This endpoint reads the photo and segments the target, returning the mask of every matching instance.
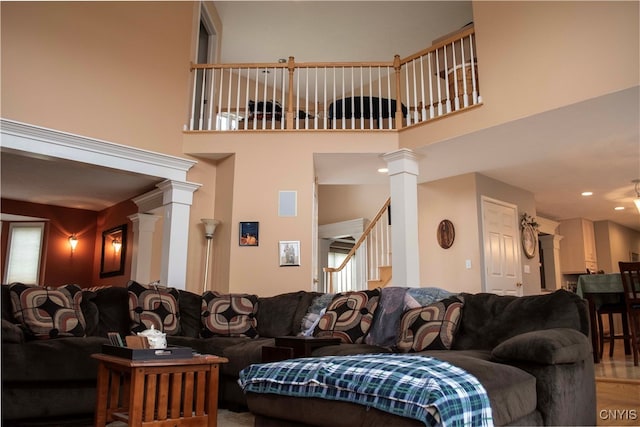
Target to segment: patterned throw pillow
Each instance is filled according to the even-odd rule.
[[[453,296],[426,306],[407,310],[403,315],[400,325],[400,332],[397,344],[397,349],[402,352],[430,350],[447,350],[451,348],[461,315],[463,304],[462,296]]]
[[[343,343],[362,343],[371,326],[373,319],[380,297],[380,289],[366,291],[355,291],[336,294],[318,323],[314,332],[314,336],[319,337],[331,337],[340,338]]]
[[[16,283],[11,285],[9,290],[14,318],[24,325],[33,336],[43,339],[61,337],[85,337],[85,320],[81,309],[82,297],[82,290],[77,285],[67,285],[57,288],[49,288],[25,285],[20,283]]]
[[[204,326],[202,333],[202,337],[221,336],[229,336],[254,338],[258,335],[257,330],[257,323],[258,297],[254,295],[242,294],[220,294],[208,291],[203,294],[202,309],[202,322]]]
[[[163,287],[156,285],[143,285],[133,281],[129,281],[128,285],[129,297],[129,311],[132,324],[131,329],[133,333],[141,332],[152,327],[157,330],[161,331],[169,335],[175,335],[180,332],[179,311],[178,299],[180,295],[176,289]]]

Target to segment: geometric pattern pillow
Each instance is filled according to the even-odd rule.
[[[207,291],[202,295],[202,311],[201,316],[203,327],[201,335],[206,338],[214,336],[246,337],[253,338],[257,336],[257,322],[258,298],[256,295],[240,294],[219,294],[215,292]]]
[[[143,331],[152,327],[157,330],[165,333],[168,335],[175,335],[180,332],[179,311],[178,298],[179,300],[179,293],[176,289],[163,287],[156,285],[143,285],[133,281],[129,281],[128,286],[129,295],[128,304],[131,322],[131,331],[135,333]]]
[[[399,337],[397,343],[397,349],[402,352],[430,350],[450,350],[458,327],[463,305],[462,297],[453,296],[426,306],[414,308],[406,311],[401,320]]]
[[[13,283],[9,290],[13,313],[14,317],[34,336],[41,339],[61,337],[85,337],[85,320],[81,310],[82,292],[77,285],[67,285],[57,288],[49,288],[25,285],[20,283]]]
[[[318,323],[314,332],[314,337],[329,337],[338,338],[345,343],[362,343],[371,326],[375,312],[379,302],[380,296],[380,288],[375,290],[359,291],[354,291],[336,294]]]

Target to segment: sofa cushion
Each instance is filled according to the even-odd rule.
[[[369,332],[365,339],[365,343],[384,347],[391,348],[397,343],[397,336],[401,319],[404,311],[405,301],[408,288],[404,287],[385,287],[381,289],[380,303],[374,315],[373,323]]]
[[[203,337],[220,336],[244,336],[252,338],[257,337],[257,319],[256,314],[258,310],[258,297],[254,295],[244,294],[220,294],[208,291],[202,296],[202,322],[204,326],[201,334]]]
[[[20,344],[14,344],[2,343],[2,378],[3,386],[12,382],[32,383],[39,385],[54,381],[72,384],[76,381],[91,380],[95,382],[97,375],[97,360],[92,358],[90,354],[101,353],[102,345],[109,343],[108,339],[100,337],[63,337],[58,339],[46,340],[33,340]]]
[[[309,292],[305,291],[302,295],[295,313],[292,324],[293,324],[293,335],[297,335],[302,334],[303,331],[302,326],[304,322],[303,320],[306,316],[311,305],[313,300],[317,297],[324,294],[317,292]],[[311,331],[312,336],[313,331]]]
[[[264,297],[258,298],[257,329],[259,336],[264,337],[273,337],[294,335],[294,329],[292,320],[296,312],[301,297],[304,291],[281,294],[271,297]]]
[[[493,349],[492,354],[497,360],[529,362],[549,364],[574,363],[591,356],[591,344],[587,337],[580,332],[573,329],[558,328],[554,329],[535,331],[521,334],[504,341]]]
[[[131,334],[131,321],[128,306],[129,294],[126,287],[114,287],[104,287],[94,291],[96,295],[91,299],[91,303],[95,304],[98,312],[98,324],[95,333],[96,336],[107,337],[109,332],[118,332],[122,337]]]
[[[430,349],[450,349],[452,345],[461,315],[463,305],[463,301],[458,297],[453,296],[423,307],[419,307],[408,310],[402,316],[397,344],[397,349],[402,352],[419,351]]]
[[[129,311],[132,324],[131,331],[135,333],[143,331],[152,327],[169,335],[177,335],[180,331],[179,315],[180,315],[178,302],[179,298],[179,294],[177,290],[172,288],[167,288],[152,284],[148,285],[143,285],[131,280],[128,284],[129,298]]]
[[[536,377],[516,367],[487,360],[483,357],[490,357],[490,352],[438,350],[430,350],[419,353],[421,354],[443,360],[463,369],[477,378],[486,390],[491,404],[494,425],[509,425],[535,412],[538,404],[537,398]]]
[[[202,327],[201,321],[202,301],[202,296],[185,290],[178,290],[179,294],[180,324],[180,335],[195,338],[199,337]]]
[[[341,293],[335,295],[315,329],[314,336],[321,337],[335,337],[340,338],[342,342],[349,343],[362,343],[370,328],[380,297],[380,289],[366,291],[357,291]]]
[[[237,378],[240,371],[252,364],[261,363],[262,359],[262,348],[265,346],[271,346],[275,345],[275,338],[264,338],[260,337],[255,339],[245,339],[244,341],[238,342],[232,345],[225,346],[222,352],[222,356],[228,358],[229,362],[221,365],[221,372],[226,375],[231,375]]]
[[[13,310],[13,316],[24,326],[28,329],[29,333],[38,338],[52,338],[70,336],[80,337],[85,336],[85,320],[81,309],[82,295],[81,289],[75,285],[66,285],[56,289],[26,285],[19,283],[10,285],[10,293]]]
[[[560,328],[568,328],[580,331],[587,336],[590,330],[588,312],[585,301],[575,294],[564,290],[558,290],[553,293],[520,297],[512,296],[501,296],[487,293],[471,294],[463,294],[465,303],[464,311],[453,349],[468,349],[472,348],[491,350],[503,341],[520,334],[537,330]]]
[[[326,310],[327,307],[332,300],[335,294],[319,294],[312,299],[304,316],[302,317],[300,327],[300,334],[306,336],[312,336],[317,325],[320,319]]]
[[[2,325],[1,332],[2,342],[13,343],[24,343],[25,339],[24,333],[21,325],[15,324],[5,319],[1,319]]]

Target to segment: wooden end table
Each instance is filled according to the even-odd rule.
[[[292,336],[275,337],[275,346],[269,346],[263,347],[262,358],[262,362],[270,362],[292,358],[297,358],[310,357],[314,349],[321,347],[332,345],[337,345],[341,343],[340,338],[324,337]]]
[[[204,426],[213,427],[217,425],[219,364],[229,362],[226,358],[209,355],[201,355],[186,359],[144,360],[134,360],[103,354],[95,354],[91,356],[99,361],[97,384],[97,398],[95,420],[95,426],[102,427],[109,421],[124,421],[130,426]]]

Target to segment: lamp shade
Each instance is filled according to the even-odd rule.
[[[639,213],[640,213],[640,197],[638,197],[634,199],[634,203]]]
[[[211,219],[203,218],[201,220],[204,225],[205,231],[205,237],[208,239],[212,238],[214,234],[216,228],[220,223],[220,221],[215,219]]]

